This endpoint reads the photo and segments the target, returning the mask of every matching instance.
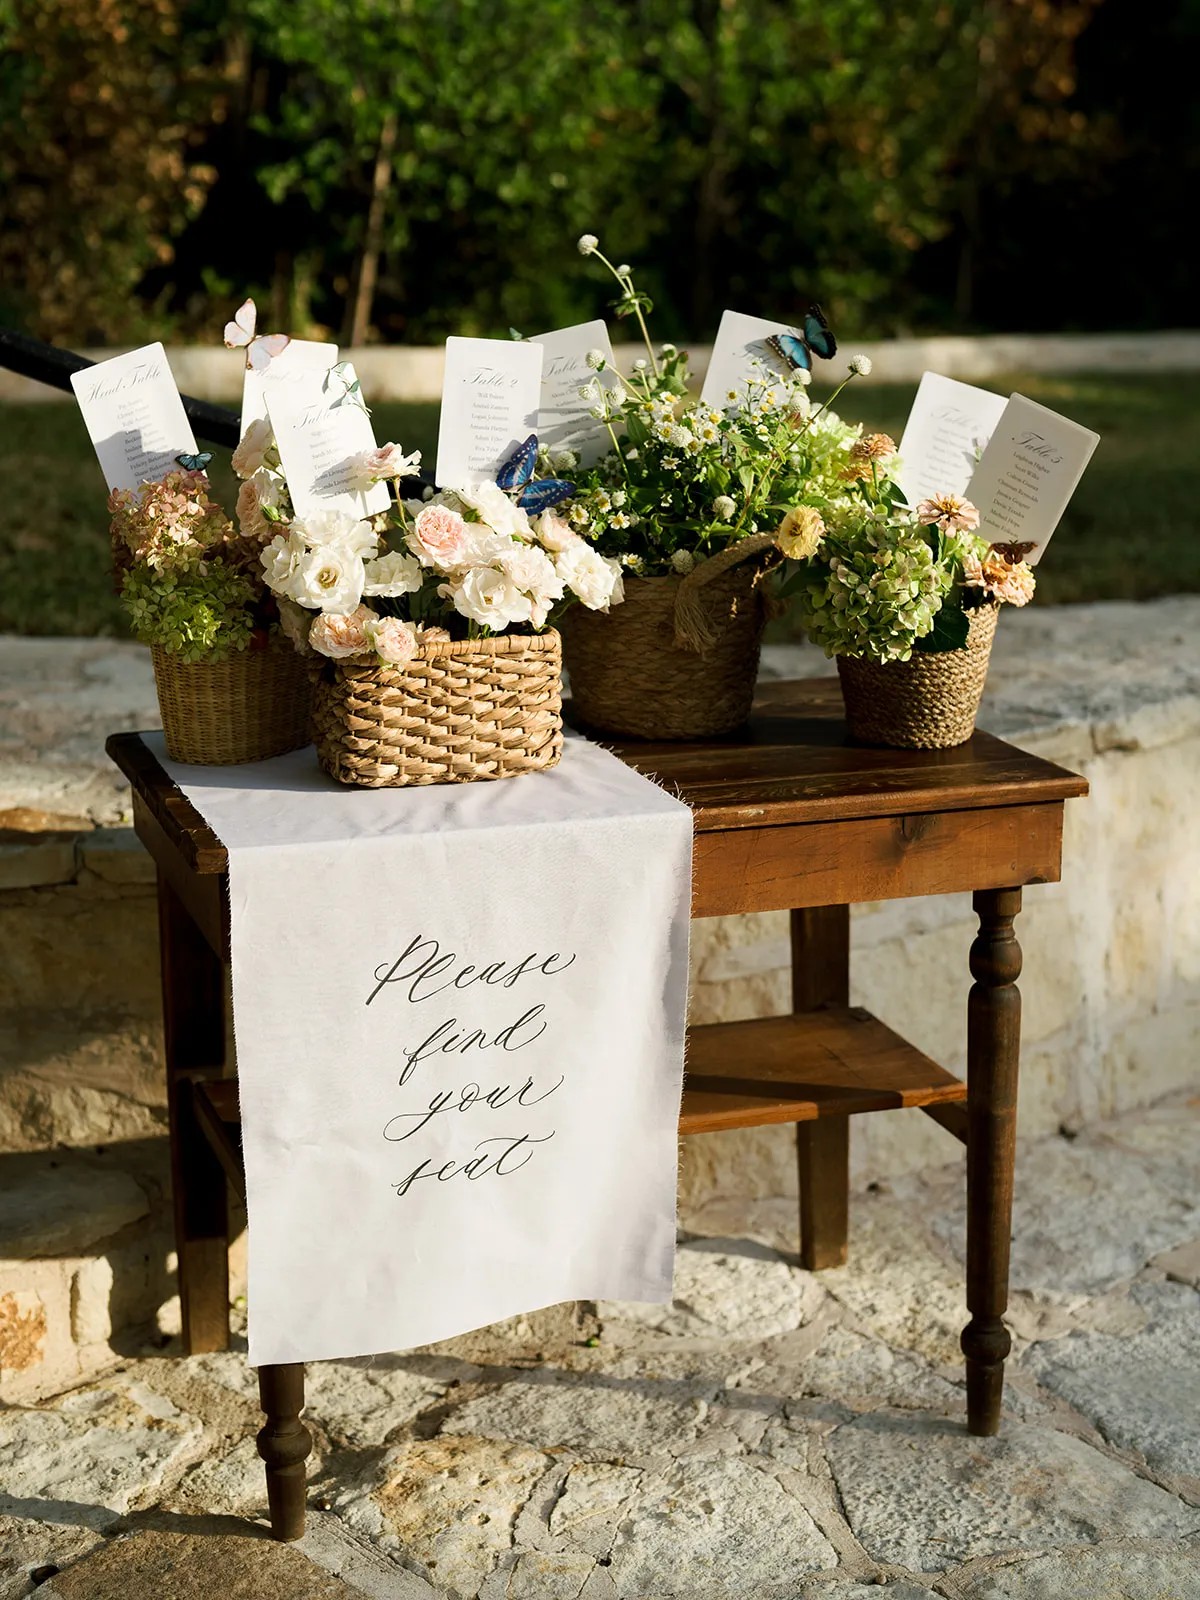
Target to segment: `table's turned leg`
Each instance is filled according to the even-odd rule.
[[[999,1429],[1005,1362],[1012,1341],[1002,1318],[1007,1305],[1019,1060],[1020,995],[1015,983],[1021,972],[1021,952],[1012,925],[1021,908],[1021,889],[977,890],[972,903],[981,923],[969,956],[974,980],[968,1001],[967,1254],[967,1303],[971,1318],[960,1339],[966,1360],[969,1432],[989,1436]]]
[[[174,1217],[184,1350],[189,1354],[225,1350],[229,1341],[228,1270],[228,1213],[226,1177],[196,1120],[186,1078],[195,1071],[219,1072],[225,1060],[223,967],[168,882],[159,874],[158,892],[161,966]]]
[[[272,1537],[285,1542],[298,1539],[304,1534],[306,1494],[305,1462],[312,1449],[311,1435],[299,1416],[304,1404],[305,1366],[299,1362],[264,1366],[258,1369],[260,1400],[267,1421],[257,1435],[257,1451],[265,1464]]]
[[[849,1181],[849,1117],[837,1116],[796,1124],[800,1206],[801,1262],[806,1269],[815,1270],[844,1264],[847,1256]],[[842,905],[791,911],[792,999],[794,1012],[812,1011],[825,1004],[845,1006],[849,1003],[849,906]]]

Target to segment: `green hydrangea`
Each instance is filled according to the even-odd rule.
[[[127,572],[120,595],[136,638],[145,645],[161,647],[189,663],[219,659],[248,647],[253,629],[253,608],[260,586],[251,578],[214,559],[184,571],[170,572],[139,565]]]
[[[932,632],[936,616],[954,582],[956,563],[936,557],[926,531],[910,520],[877,515],[860,503],[855,517],[845,514],[830,528],[818,555],[799,570],[793,591],[808,636],[831,657],[837,655],[864,657],[878,661],[908,660],[917,642]]]

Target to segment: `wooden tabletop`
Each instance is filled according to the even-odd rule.
[[[1085,779],[979,731],[965,744],[946,751],[905,751],[855,746],[847,740],[837,679],[761,684],[748,728],[726,739],[693,744],[618,743],[612,748],[627,763],[676,794],[693,809],[697,833],[856,818],[967,810],[1062,800],[1087,794]],[[206,874],[226,871],[226,849],[162,768],[138,733],[121,733],[108,738],[106,751],[132,784],[133,790],[194,870]]]

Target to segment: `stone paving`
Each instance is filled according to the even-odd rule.
[[[277,1546],[265,1536],[255,1383],[241,1352],[184,1359],[168,1346],[38,1406],[0,1412],[0,1600],[37,1593],[72,1600],[416,1600],[863,1600],[882,1591],[904,1600],[1198,1600],[1200,1582],[1200,1096],[1182,1097],[1081,1133],[1024,1145],[1019,1156],[1011,1321],[1015,1338],[1002,1434],[986,1441],[966,1435],[957,1337],[963,1321],[961,1163],[873,1186],[854,1198],[850,1265],[814,1276],[796,1266],[793,1199],[713,1200],[681,1245],[673,1306],[565,1306],[421,1352],[309,1368],[310,1527],[299,1546]]]

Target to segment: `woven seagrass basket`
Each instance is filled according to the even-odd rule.
[[[730,566],[694,593],[705,623],[703,648],[680,640],[677,610],[681,589],[687,581],[676,576],[625,579],[625,600],[604,614],[573,606],[563,618],[564,662],[571,686],[572,718],[587,730],[606,735],[672,741],[709,738],[732,732],[749,718],[769,602],[762,584],[762,562]]]
[[[155,646],[151,652],[167,752],[176,761],[207,765],[237,764],[263,760],[308,744],[311,685],[305,665],[291,644],[275,632],[262,647],[253,647],[211,662],[181,663],[177,656]]]
[[[371,787],[418,785],[506,778],[555,766],[562,754],[561,681],[561,641],[554,629],[535,636],[503,635],[485,640],[429,642],[404,666],[362,665],[338,661],[321,662],[314,686],[313,729],[321,769],[343,784]]]
[[[838,656],[837,662],[850,734],[861,743],[898,748],[937,749],[957,746],[971,737],[984,687],[1000,607],[986,604],[971,613],[967,644],[959,650],[936,653],[914,652],[908,661],[881,662]]]

